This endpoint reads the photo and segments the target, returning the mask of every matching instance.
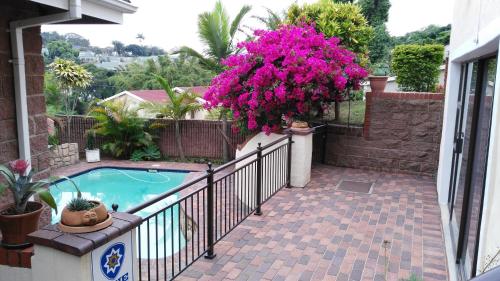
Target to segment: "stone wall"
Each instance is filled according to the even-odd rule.
[[[442,123],[444,95],[432,93],[367,93],[365,119],[364,127],[347,127],[335,125],[329,125],[326,149],[326,163],[338,166],[370,169],[383,171],[400,172],[431,176],[435,177],[437,170]]]
[[[6,0],[0,2],[0,165],[19,158],[18,151],[15,99],[12,64],[10,61],[12,57],[10,43],[9,22],[18,19],[40,15],[38,5],[24,1]],[[49,173],[49,155],[47,143],[47,123],[45,115],[45,101],[43,91],[43,83],[44,65],[41,50],[42,45],[39,27],[24,29],[23,36],[24,42],[28,108],[31,149],[31,164],[34,170],[38,172],[37,178],[47,177]],[[0,207],[9,202],[10,198],[6,196],[0,196]]]
[[[75,164],[79,162],[79,156],[78,143],[64,143],[64,144],[52,146],[50,149],[49,164],[52,169],[71,165]]]

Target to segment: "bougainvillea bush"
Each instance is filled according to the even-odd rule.
[[[255,31],[256,40],[239,43],[239,47],[246,51],[229,57],[222,62],[228,69],[213,79],[211,86],[205,95],[208,109],[215,108],[220,106],[232,110],[236,125],[233,129],[248,132],[263,130],[268,134],[281,128],[282,120],[306,120],[324,110],[329,102],[343,99],[347,90],[359,88],[360,80],[367,76],[367,71],[357,64],[355,54],[341,47],[338,39],[334,37],[327,39],[310,26],[301,26],[285,25],[274,31]]]

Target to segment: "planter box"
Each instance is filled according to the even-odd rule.
[[[85,151],[86,156],[86,160],[88,163],[99,162],[100,160],[100,151],[99,149],[95,149],[91,150],[87,149]]]

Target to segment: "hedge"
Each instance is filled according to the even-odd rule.
[[[392,56],[392,67],[393,73],[398,76],[396,80],[401,90],[405,91],[428,92],[432,92],[436,90],[436,88],[440,71],[439,68],[443,62],[444,52],[444,46],[440,45],[399,45],[394,48]]]

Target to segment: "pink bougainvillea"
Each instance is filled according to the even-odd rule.
[[[279,129],[283,119],[290,120],[307,120],[310,116],[323,111],[328,103],[336,100],[341,101],[348,90],[359,88],[360,80],[367,76],[367,71],[357,64],[355,54],[341,47],[339,39],[335,38],[326,39],[321,33],[317,33],[313,27],[309,26],[298,27],[286,25],[275,31],[255,31],[256,40],[240,43],[238,47],[243,48],[246,52],[231,56],[222,62],[228,69],[213,79],[211,86],[205,95],[207,109],[221,106],[231,109],[237,125],[236,130],[256,131],[261,130],[268,134]]]

